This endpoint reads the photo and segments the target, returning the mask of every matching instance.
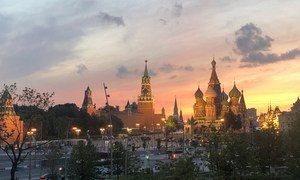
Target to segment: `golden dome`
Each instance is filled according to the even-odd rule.
[[[217,97],[217,94],[213,88],[214,87],[209,86],[205,94],[206,97]]]

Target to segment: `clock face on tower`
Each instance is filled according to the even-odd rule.
[[[146,88],[143,89],[143,94],[147,95],[149,92],[150,91]]]

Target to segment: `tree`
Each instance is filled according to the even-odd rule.
[[[0,138],[2,146],[0,146],[1,150],[5,152],[11,162],[11,169],[10,174],[12,180],[15,179],[15,173],[18,167],[26,158],[36,146],[31,146],[27,147],[23,146],[28,138],[27,132],[32,128],[32,122],[36,119],[37,111],[42,110],[47,110],[54,103],[52,99],[54,93],[41,93],[36,90],[31,88],[25,87],[19,95],[17,89],[17,84],[11,85],[4,85],[4,89],[1,95],[1,102],[0,125]],[[18,105],[25,106],[29,107],[23,112],[27,116],[23,116],[22,122],[18,122],[18,119],[14,109],[13,102]],[[24,121],[24,127],[22,123]]]
[[[159,173],[160,177],[166,177],[164,178],[169,179],[182,180],[180,179],[191,180],[196,179],[198,176],[199,169],[198,168],[193,161],[193,159],[189,157],[181,159],[176,159],[168,163],[162,162],[158,163],[160,164],[160,171]]]
[[[268,128],[264,129],[260,131],[256,131],[254,134],[254,145],[256,149],[259,160],[260,169],[262,173],[268,173],[270,177],[271,175],[271,171],[272,167],[278,166],[282,166],[283,164],[284,153],[283,146],[283,140],[281,134],[279,134],[279,130],[275,127],[273,123],[270,123]]]
[[[225,128],[226,130],[230,129],[235,130],[241,129],[242,125],[241,117],[239,115],[235,115],[231,110],[230,108],[229,110],[225,115],[224,120]]]
[[[176,131],[178,122],[177,121],[175,117],[176,116],[169,116],[166,122],[165,127],[166,134],[170,134],[168,133]]]
[[[48,171],[51,176],[52,177],[56,177],[58,175],[59,171],[59,170],[58,166],[62,164],[61,161],[61,159],[63,155],[62,149],[56,144],[50,143],[48,148],[45,150],[47,151],[45,157],[46,158],[44,162],[45,162],[44,166],[48,168]]]
[[[300,176],[300,113],[298,112],[299,113],[295,113],[295,120],[291,128],[287,133],[285,137],[286,157],[285,157],[287,161],[286,162],[287,167],[289,168],[289,172],[295,177],[299,178]]]
[[[83,180],[94,179],[96,176],[96,168],[95,168],[97,161],[99,157],[97,153],[96,147],[92,145],[92,144],[89,140],[87,144],[86,144],[82,141],[81,140],[78,144],[73,147],[68,167],[69,168],[68,173],[72,178],[77,179]]]
[[[231,131],[224,132],[220,130],[210,133],[208,150],[209,154],[208,160],[209,162],[209,167],[215,174],[219,178],[225,178],[225,179],[234,177],[241,177],[245,175],[249,175],[252,173],[257,171],[258,157],[255,147],[251,144],[251,138],[247,134],[243,134],[238,132],[229,132]]]
[[[125,167],[127,166],[127,168],[128,174],[132,174],[136,172],[140,166],[138,165],[140,164],[139,159],[132,153],[134,152],[129,151],[129,149],[126,150],[126,149],[121,142],[116,141],[114,144],[113,149],[113,162],[115,169],[115,174],[119,175],[125,172]],[[127,161],[126,158],[126,156],[127,157]],[[127,156],[126,155],[127,152]],[[127,165],[126,164],[127,162]]]

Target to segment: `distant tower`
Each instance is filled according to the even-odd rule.
[[[165,116],[165,108],[163,107],[161,111],[161,112],[164,118]]]
[[[131,105],[128,99],[126,106],[125,107],[125,111],[129,114],[127,115],[131,115]]]
[[[177,100],[175,96],[174,108],[173,111],[173,116],[177,118],[177,121],[179,119],[179,115],[178,111]]]
[[[147,67],[147,59],[145,62],[145,67],[144,74],[142,78],[141,94],[138,97],[138,112],[141,113],[149,115],[153,115],[154,113],[154,100],[152,95],[151,88],[150,78]]]
[[[131,105],[131,112],[136,113],[139,111],[137,110],[138,108],[138,106],[136,102],[133,102]]]
[[[5,134],[1,134],[2,138],[3,136],[7,142],[11,144],[18,142],[16,141],[20,142],[23,140],[24,132],[24,126],[23,121],[21,121],[19,116],[16,115],[13,104],[13,99],[11,95],[7,89],[5,89],[0,100],[0,133],[4,133],[5,131]],[[11,134],[9,137],[5,138],[7,134]],[[0,145],[4,145],[2,143],[0,140]]]
[[[86,92],[85,90],[84,100],[82,106],[82,110],[83,110],[89,114],[92,115],[96,113],[96,108],[93,103],[92,98],[92,92],[89,87],[88,85]]]
[[[183,126],[184,122],[183,117],[182,110],[180,110],[179,120],[179,124],[182,124]]]
[[[239,104],[239,112],[241,116],[242,124],[243,127],[246,132],[249,132],[250,130],[250,126],[251,122],[250,124],[247,114],[247,110],[244,98],[243,89],[241,92],[241,96]]]
[[[240,109],[240,113],[242,116],[242,118],[245,118],[246,116],[247,110],[244,98],[243,89],[241,92],[240,104],[239,109]]]
[[[221,83],[219,81],[216,71],[216,62],[214,58],[213,59],[212,63],[211,61],[212,66],[212,70],[210,80],[208,84],[208,87],[212,87],[216,93],[218,95],[214,98],[216,109],[216,117],[220,116],[221,112]]]
[[[232,111],[235,115],[238,115],[239,113],[239,100],[241,96],[241,92],[237,89],[235,82],[234,81],[234,85],[232,89],[229,93],[230,101],[230,107]]]

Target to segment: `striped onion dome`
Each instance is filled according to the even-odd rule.
[[[234,85],[232,89],[229,93],[229,97],[231,98],[234,97],[239,98],[241,96],[241,92],[237,89],[235,82]]]

